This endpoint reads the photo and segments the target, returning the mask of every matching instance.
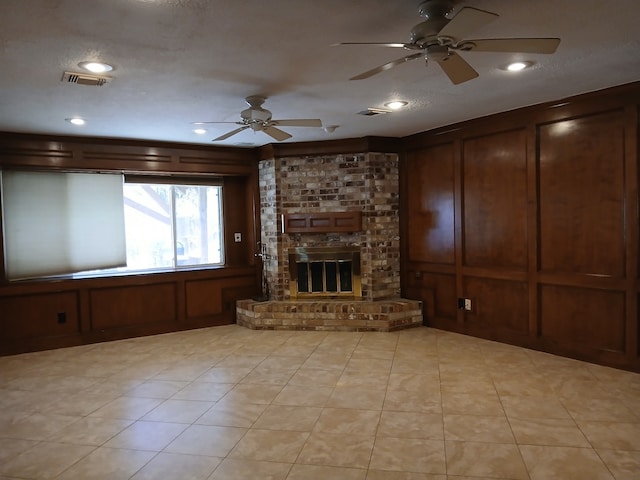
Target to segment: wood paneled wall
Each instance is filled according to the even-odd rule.
[[[402,238],[403,252],[402,275],[404,296],[425,301],[425,322],[432,326],[521,345],[627,369],[640,370],[638,319],[639,305],[638,256],[638,107],[640,103],[640,84],[632,84],[557,102],[479,119],[406,138],[401,164]],[[472,299],[472,311],[458,309],[458,298]]]
[[[425,323],[432,326],[632,370],[640,371],[638,315],[640,311],[639,198],[639,128],[640,82],[463,123],[401,139],[377,138],[271,145],[257,149],[214,148],[117,140],[94,140],[26,135],[0,134],[0,167],[29,167],[51,169],[95,169],[192,174],[213,174],[225,177],[225,204],[231,211],[225,225],[228,266],[217,269],[95,279],[0,284],[0,354],[4,354],[234,322],[234,300],[256,294],[260,285],[259,267],[253,257],[260,233],[257,164],[258,159],[336,151],[400,152],[402,290],[405,297],[423,300]],[[458,298],[471,298],[472,311],[458,309]],[[230,241],[234,232],[242,232],[242,244]]]
[[[258,152],[245,149],[211,148],[173,144],[151,144],[143,142],[0,134],[0,168],[34,168],[50,170],[113,170],[131,172],[216,176],[222,177],[226,266],[219,268],[97,278],[18,282],[0,282],[0,355],[216,325],[233,323],[235,319],[235,301],[255,295],[260,291],[260,273],[254,255],[260,226],[255,207],[258,203],[257,159]],[[242,233],[243,242],[235,242],[232,235],[236,232]],[[0,261],[0,278],[3,273],[4,261]]]
[[[260,236],[260,205],[258,183],[258,163],[261,158],[290,157],[302,153],[321,154],[371,151],[398,153],[401,139],[374,137],[333,141],[269,145],[254,149],[204,146],[130,140],[0,133],[0,168],[29,168],[49,170],[89,170],[133,172],[146,174],[205,175],[223,178],[223,199],[226,266],[220,268],[98,278],[19,282],[4,282],[3,240],[0,235],[0,355],[68,346],[235,322],[235,301],[259,294],[261,287],[261,264],[255,260]],[[242,234],[242,242],[234,242],[235,232]]]

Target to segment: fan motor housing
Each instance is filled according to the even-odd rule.
[[[241,118],[246,122],[250,123],[254,123],[258,122],[263,123],[270,121],[272,116],[270,111],[267,110],[260,107],[253,107],[243,110],[241,113]]]
[[[433,18],[415,25],[412,29],[409,36],[411,44],[416,44],[423,48],[431,44],[437,44],[438,40],[437,38],[438,34],[447,23],[449,23],[449,20],[445,18]]]

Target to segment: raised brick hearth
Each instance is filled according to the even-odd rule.
[[[236,312],[237,323],[253,329],[389,331],[422,325],[421,302],[400,298],[399,183],[398,154],[363,152],[365,153],[277,158],[262,160],[259,166],[261,241],[263,248],[264,271],[269,293],[268,301],[243,300],[238,302]],[[297,298],[290,284],[289,253],[299,247],[332,247],[359,248],[361,295],[356,298]],[[358,212],[358,231],[335,230],[323,231],[316,229],[283,231],[284,219],[310,214],[317,215],[328,212]]]
[[[259,302],[252,300],[242,300],[237,303],[237,323],[250,329],[263,330],[306,330],[329,331],[368,331],[387,332],[422,325],[422,315],[420,302],[406,299],[370,302],[366,301],[322,300],[273,301]]]

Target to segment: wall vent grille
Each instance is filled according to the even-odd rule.
[[[82,73],[70,72],[64,72],[61,81],[65,83],[71,83],[80,85],[93,86],[101,86],[105,85],[108,81],[110,77],[105,77],[101,76]]]
[[[379,108],[370,107],[365,110],[358,112],[358,115],[368,116],[372,116],[389,113],[392,111],[390,110]]]

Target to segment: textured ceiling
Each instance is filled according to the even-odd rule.
[[[418,14],[418,0],[1,0],[0,5],[0,131],[126,138],[212,144],[210,140],[236,127],[232,124],[207,125],[207,135],[195,135],[191,121],[238,121],[248,95],[268,96],[264,107],[272,111],[274,118],[320,118],[325,126],[338,125],[332,134],[320,128],[282,127],[294,136],[289,141],[314,141],[375,135],[400,137],[476,117],[640,80],[640,4],[639,0],[470,0],[456,3],[456,11],[467,5],[499,14],[500,18],[473,33],[473,38],[536,37],[561,37],[561,44],[554,55],[469,52],[460,54],[481,74],[479,78],[454,86],[434,62],[412,61],[365,80],[349,81],[349,77],[408,54],[404,50],[366,46],[330,46],[338,42],[407,42],[410,29],[423,20]],[[108,84],[100,88],[60,82],[64,71],[80,71],[76,64],[85,60],[102,60],[115,66]],[[225,145],[261,145],[275,141],[263,133],[247,130],[218,144]],[[391,99],[407,100],[410,106],[402,111],[370,117],[356,114],[370,107],[380,107]],[[534,67],[518,74],[509,74],[499,68],[514,59],[535,61]],[[76,128],[64,119],[80,115],[88,124]]]

